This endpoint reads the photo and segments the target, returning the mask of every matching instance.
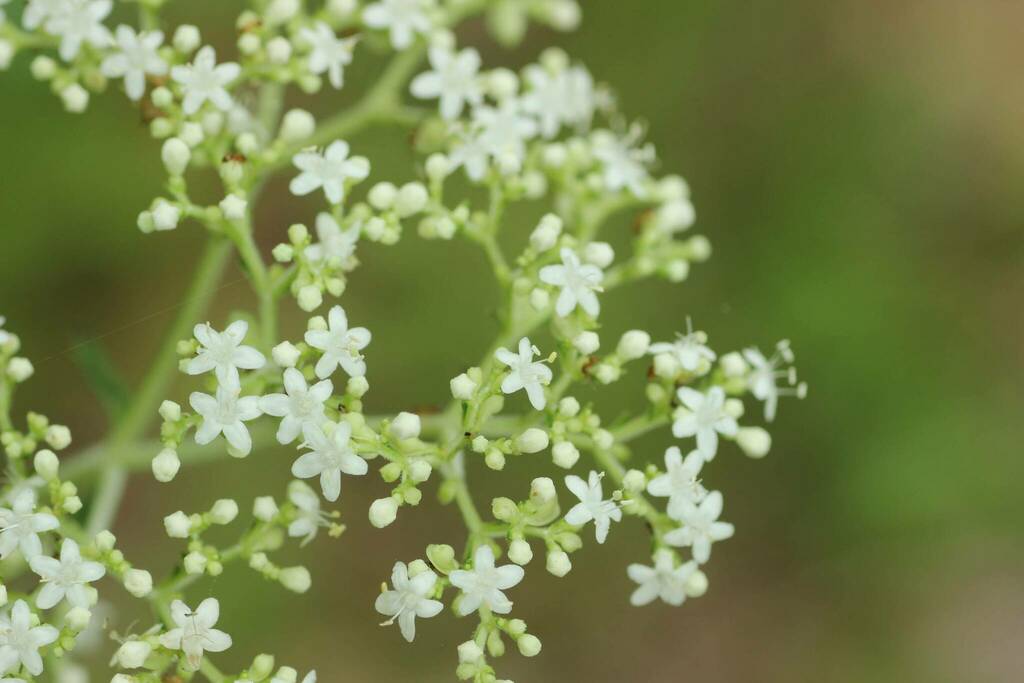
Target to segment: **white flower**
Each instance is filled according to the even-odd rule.
[[[17,600],[8,615],[0,616],[0,672],[8,672],[23,666],[32,676],[39,676],[43,671],[43,661],[38,652],[39,649],[56,641],[60,634],[57,629],[49,625],[32,626],[32,614],[25,600]]]
[[[15,549],[20,548],[22,555],[28,560],[42,553],[42,544],[38,534],[55,529],[59,526],[58,519],[49,513],[35,512],[36,498],[33,490],[26,488],[13,497],[10,508],[0,507],[0,559],[5,559],[13,553]]]
[[[770,358],[766,358],[757,348],[744,349],[743,355],[751,367],[747,380],[751,392],[756,398],[765,402],[764,413],[766,421],[773,421],[776,415],[778,398],[785,395],[795,395],[801,398],[806,394],[806,384],[796,385],[797,381],[795,368],[780,369],[781,365],[793,362],[794,356],[785,340],[777,345],[776,353]],[[793,388],[779,388],[776,383],[779,378],[785,378]]]
[[[288,498],[296,508],[296,515],[287,530],[289,536],[295,538],[302,538],[301,545],[305,545],[312,541],[317,534],[319,527],[330,527],[329,516],[321,511],[319,498],[311,488],[304,483],[296,480],[291,482],[288,487]]]
[[[191,375],[203,374],[213,369],[220,385],[236,389],[240,385],[239,369],[254,370],[262,368],[266,362],[265,356],[253,347],[241,345],[248,330],[248,323],[242,319],[232,323],[222,332],[218,333],[208,323],[195,325],[193,332],[195,337],[202,345],[195,358],[191,359],[186,367],[186,372]]]
[[[101,23],[112,11],[112,0],[64,0],[60,5],[50,9],[45,27],[46,31],[61,38],[59,49],[60,57],[66,61],[71,61],[77,56],[83,43],[88,43],[96,47],[105,47],[111,43],[110,31]]]
[[[309,387],[301,371],[294,368],[289,368],[284,371],[284,382],[285,394],[272,394],[264,396],[259,400],[260,409],[265,414],[282,418],[276,437],[279,443],[288,444],[295,440],[306,425],[319,425],[325,421],[324,404],[333,392],[333,383],[328,379]]]
[[[676,567],[672,552],[661,550],[655,554],[653,567],[639,564],[632,564],[626,569],[630,579],[639,584],[630,597],[631,604],[635,606],[647,605],[657,597],[664,602],[674,606],[682,605],[686,598],[686,583],[698,568],[696,563],[691,561]]]
[[[370,173],[370,163],[366,158],[359,156],[349,157],[350,149],[348,143],[338,140],[329,145],[322,154],[315,150],[308,150],[296,154],[293,159],[293,164],[302,172],[290,182],[290,191],[296,195],[303,196],[322,188],[329,202],[333,204],[340,204],[345,196],[347,181],[363,181]]]
[[[414,96],[421,99],[440,99],[440,112],[442,117],[449,120],[458,119],[467,103],[472,106],[478,106],[483,100],[483,92],[478,74],[481,62],[480,54],[474,49],[468,48],[456,53],[449,49],[434,47],[429,50],[429,58],[432,70],[419,75],[411,82],[411,91]]]
[[[82,559],[78,544],[70,538],[66,538],[62,543],[59,560],[45,555],[38,555],[30,559],[29,563],[32,570],[41,577],[44,584],[37,597],[36,604],[39,609],[50,609],[66,598],[71,607],[90,607],[90,594],[87,584],[98,580],[106,574],[105,567],[99,563]]]
[[[390,41],[394,48],[400,50],[410,46],[416,33],[427,35],[432,29],[432,22],[428,13],[434,6],[434,0],[381,0],[365,7],[362,17],[367,26],[378,29],[390,28]]]
[[[323,427],[309,423],[303,428],[304,441],[300,447],[310,449],[294,462],[291,470],[293,475],[300,478],[308,478],[319,476],[322,491],[325,498],[332,502],[340,498],[341,474],[358,475],[365,475],[368,470],[367,462],[355,453],[350,444],[351,426],[346,422],[336,423],[328,423]]]
[[[522,97],[522,106],[525,111],[537,117],[540,125],[540,132],[546,139],[556,136],[563,124],[588,124],[593,115],[595,105],[592,79],[589,73],[581,67],[564,68],[554,72],[543,66],[534,64],[524,68],[524,79],[530,90]]]
[[[186,604],[176,599],[171,605],[171,617],[176,627],[159,637],[161,644],[168,649],[181,650],[185,653],[188,666],[191,670],[197,670],[200,665],[204,652],[223,652],[232,646],[232,638],[222,631],[213,628],[219,618],[219,602],[214,598],[206,598],[193,613]]]
[[[375,608],[379,613],[392,618],[381,625],[390,625],[398,621],[402,635],[408,642],[412,642],[415,636],[415,617],[429,618],[437,615],[443,608],[442,602],[427,597],[433,592],[437,577],[433,571],[428,570],[409,578],[407,565],[402,562],[396,562],[392,574],[392,590],[384,591],[376,598]]]
[[[580,501],[565,516],[565,521],[574,526],[582,526],[592,519],[595,524],[596,539],[599,544],[603,544],[607,537],[611,522],[621,521],[622,513],[618,505],[612,500],[604,500],[601,481],[602,475],[595,471],[591,471],[587,482],[575,475],[568,475],[565,479],[566,486]]]
[[[109,78],[124,78],[126,93],[131,100],[138,100],[144,95],[146,75],[163,76],[168,72],[168,63],[157,53],[164,39],[163,32],[157,31],[137,33],[129,26],[119,25],[115,31],[116,51],[104,59],[100,67],[103,75]]]
[[[601,291],[600,283],[603,279],[603,271],[593,264],[582,264],[575,252],[569,248],[563,248],[561,252],[562,264],[545,266],[539,272],[540,280],[547,284],[562,288],[557,300],[555,309],[558,316],[567,317],[578,305],[589,315],[596,318],[600,311],[600,305],[595,292]]]
[[[335,306],[328,313],[329,330],[310,330],[305,333],[305,342],[323,353],[315,368],[316,374],[320,379],[327,379],[339,366],[352,377],[363,377],[366,372],[366,363],[361,352],[371,341],[371,333],[366,328],[360,327],[349,329],[346,314],[340,306]]]
[[[646,184],[648,180],[648,174],[645,165],[647,155],[644,150],[637,150],[630,147],[627,141],[621,140],[608,131],[596,131],[592,137],[593,155],[603,164],[605,184],[608,190],[615,192],[626,188],[637,197],[644,197],[647,193]]]
[[[229,111],[233,106],[233,100],[226,87],[240,76],[241,68],[237,63],[229,62],[217,65],[214,47],[205,46],[198,51],[191,65],[174,66],[171,71],[172,78],[181,84],[184,95],[183,110],[188,115],[195,114],[208,99],[214,106],[223,111]]]
[[[30,30],[34,30],[40,27],[49,19],[54,16],[66,6],[67,0],[29,0],[22,17],[23,26]]]
[[[470,179],[478,182],[482,180],[486,174],[488,169],[489,155],[488,150],[481,139],[480,130],[476,128],[468,129],[464,127],[457,127],[455,138],[450,151],[449,160],[453,170],[462,167]]]
[[[489,106],[478,106],[473,111],[473,122],[480,129],[479,138],[480,143],[502,170],[518,171],[525,156],[525,143],[537,135],[537,123],[524,113],[520,102],[514,98],[507,98],[496,108]]]
[[[354,38],[341,39],[337,37],[333,30],[325,22],[317,21],[312,28],[303,28],[299,30],[298,35],[299,39],[305,41],[311,48],[308,58],[308,64],[310,72],[317,74],[327,73],[330,82],[334,88],[339,89],[343,86],[344,66],[351,64],[354,48],[358,40]]]
[[[458,603],[457,611],[462,617],[467,615],[484,606],[497,614],[508,614],[513,606],[502,591],[514,587],[524,578],[524,570],[519,565],[511,564],[495,567],[495,559],[493,551],[490,546],[485,544],[478,547],[473,555],[473,568],[469,570],[454,570],[449,575],[450,583],[462,591],[462,595]]]
[[[706,346],[707,336],[703,331],[692,331],[692,325],[688,319],[688,331],[686,335],[677,334],[676,342],[664,342],[652,344],[649,351],[652,355],[664,353],[668,354],[675,358],[683,369],[689,372],[693,372],[699,369],[702,359],[712,363],[716,358],[715,352]]]
[[[553,375],[552,371],[543,361],[532,361],[534,354],[539,355],[539,350],[533,346],[528,338],[524,337],[520,340],[517,354],[504,348],[497,349],[494,356],[511,370],[502,382],[501,389],[503,393],[510,394],[525,388],[531,404],[536,410],[541,410],[545,407],[546,401],[543,386],[549,384]]]
[[[726,436],[734,436],[739,429],[735,419],[724,411],[725,393],[720,386],[712,386],[705,395],[689,387],[680,387],[676,395],[686,408],[673,424],[672,431],[677,438],[696,436],[697,446],[706,461],[711,461],[717,452],[719,433]]]
[[[250,453],[252,445],[251,436],[243,422],[260,417],[259,397],[255,396],[240,397],[238,388],[219,386],[215,397],[199,392],[193,392],[190,396],[190,405],[204,419],[195,434],[195,443],[203,445],[211,442],[222,433],[230,445],[242,458]]]
[[[678,447],[672,446],[665,451],[665,460],[666,472],[654,478],[647,485],[647,490],[650,495],[660,497],[668,497],[667,514],[675,520],[681,519],[684,503],[698,503],[706,496],[707,492],[697,479],[704,462],[704,457],[699,450],[691,451],[684,460]]]
[[[707,495],[699,505],[688,502],[683,502],[679,519],[685,525],[668,533],[664,537],[665,542],[678,547],[692,546],[693,556],[697,563],[706,563],[710,556],[712,543],[732,537],[734,533],[734,525],[718,521],[723,505],[723,499],[720,492],[714,491]]]
[[[305,257],[311,261],[320,263],[325,262],[338,267],[346,266],[354,254],[361,231],[361,226],[357,223],[343,231],[330,213],[320,212],[316,219],[315,227],[320,243],[308,245],[305,250]]]

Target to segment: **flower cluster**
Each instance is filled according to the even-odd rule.
[[[656,155],[641,126],[628,124],[608,89],[560,49],[549,49],[519,71],[485,67],[478,51],[458,45],[457,26],[480,13],[500,43],[518,43],[531,19],[562,30],[576,27],[580,12],[576,1],[278,0],[255,2],[238,17],[235,50],[206,43],[196,25],[164,26],[164,0],[141,0],[138,26],[112,22],[112,0],[29,0],[18,16],[0,14],[0,69],[21,52],[34,52],[30,68],[74,113],[86,110],[90,96],[115,86],[142,109],[167,173],[166,190],[138,215],[144,234],[192,225],[208,234],[209,246],[196,271],[195,292],[212,290],[231,251],[240,258],[258,302],[257,310],[222,322],[204,322],[203,296],[185,306],[169,334],[178,360],[163,355],[108,439],[61,464],[56,453],[70,446],[69,430],[31,413],[19,428],[11,417],[11,394],[34,370],[0,317],[0,430],[8,467],[0,488],[0,560],[6,563],[0,596],[0,677],[31,682],[53,658],[61,671],[73,665],[75,640],[92,620],[97,580],[115,577],[132,596],[150,601],[159,620],[140,632],[116,633],[115,683],[146,683],[201,675],[211,681],[296,683],[298,672],[261,653],[242,672],[222,673],[210,657],[233,646],[231,636],[216,628],[222,606],[216,597],[186,595],[197,577],[222,575],[236,561],[287,590],[305,593],[314,581],[305,565],[280,565],[282,547],[341,535],[342,491],[375,473],[390,489],[365,511],[369,524],[384,529],[422,502],[428,488],[459,510],[467,530],[461,547],[432,538],[419,559],[391,562],[391,579],[376,598],[375,609],[410,642],[418,624],[447,610],[475,624],[457,652],[457,678],[487,683],[499,680],[493,664],[512,642],[524,657],[538,655],[542,641],[511,613],[536,552],[544,552],[544,570],[564,578],[586,537],[604,545],[615,527],[634,518],[651,531],[650,560],[623,567],[636,606],[659,599],[674,606],[706,592],[712,545],[733,536],[734,526],[722,520],[723,494],[705,487],[702,466],[731,444],[753,458],[765,456],[772,442],[766,429],[748,421],[745,399],[762,402],[765,421],[775,419],[779,397],[804,394],[786,341],[770,357],[753,348],[719,354],[688,319],[676,338],[657,342],[642,328],[614,334],[600,323],[604,293],[651,276],[681,283],[711,253],[708,239],[688,232],[697,221],[688,185],[680,176],[655,176]],[[466,240],[479,246],[501,288],[500,327],[491,350],[450,380],[448,406],[436,412],[369,415],[363,410],[375,358],[372,332],[350,320],[341,302],[362,241],[396,245],[411,228],[421,239]],[[271,443],[294,449],[289,464],[235,462],[236,467],[279,467],[280,495],[261,495],[247,504],[225,497],[196,512],[174,511],[164,517],[165,534],[181,547],[181,560],[162,582],[128,563],[109,530],[123,490],[125,471],[142,463],[162,483],[172,482],[183,465],[224,454],[241,460]],[[272,261],[264,258],[254,237],[253,209],[270,176],[286,173],[288,192],[317,205],[311,221],[280,228]],[[417,178],[400,184],[376,176],[372,162],[347,139],[373,124],[411,130]],[[476,507],[470,482],[483,469],[500,473],[509,458],[530,458],[539,472],[525,497],[494,497],[487,517]],[[282,108],[287,90],[347,89],[365,63],[375,75],[371,87],[345,111],[319,122],[308,110]],[[646,376],[642,405],[624,419],[607,421],[575,391],[615,386],[630,370]],[[527,204],[543,214],[518,254],[499,244],[509,206]],[[601,231],[623,213],[635,215],[633,241],[623,254],[601,239]],[[276,320],[284,299],[310,315],[304,329],[285,334]],[[655,430],[679,442],[657,457],[634,448],[633,440]],[[211,168],[221,183],[215,203],[198,204],[189,190]],[[158,390],[177,366],[188,387],[187,399],[163,400]],[[84,504],[66,475],[102,475],[96,493]],[[234,544],[211,542],[208,529],[235,525],[249,517]],[[161,443],[141,462],[136,455],[157,414]]]

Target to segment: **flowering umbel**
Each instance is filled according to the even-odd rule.
[[[35,371],[10,323],[0,316],[0,438],[6,468],[0,477],[0,558],[11,571],[0,579],[0,682],[31,682],[40,675],[61,680],[84,654],[75,641],[88,627],[109,628],[120,644],[112,661],[115,683],[191,680],[296,683],[299,671],[260,653],[242,670],[224,673],[213,660],[230,647],[241,604],[218,599],[192,587],[201,576],[226,577],[203,585],[216,592],[243,566],[294,594],[331,587],[300,564],[285,564],[284,544],[300,546],[341,536],[349,486],[365,486],[372,469],[389,488],[367,508],[365,523],[382,530],[415,511],[434,481],[439,502],[455,506],[467,527],[463,544],[452,545],[437,537],[416,560],[365,559],[390,575],[372,605],[409,642],[445,609],[470,623],[468,640],[458,646],[456,676],[479,683],[498,681],[493,664],[513,642],[521,656],[536,657],[543,645],[512,610],[531,601],[526,576],[539,567],[560,579],[571,573],[574,553],[590,538],[603,545],[631,521],[651,534],[651,557],[622,566],[636,607],[659,600],[675,606],[705,593],[713,545],[734,536],[734,526],[722,520],[724,496],[704,481],[705,464],[721,452],[763,457],[772,436],[748,417],[745,400],[763,402],[757,413],[772,422],[781,396],[804,396],[788,341],[767,355],[752,347],[720,354],[685,316],[655,338],[647,329],[616,330],[602,315],[607,293],[652,276],[679,283],[711,255],[708,238],[688,233],[697,220],[687,183],[677,176],[656,177],[656,153],[585,66],[554,47],[518,71],[485,65],[480,50],[458,44],[458,25],[481,14],[499,42],[516,44],[531,19],[561,30],[574,29],[581,17],[577,0],[514,2],[414,0],[249,1],[238,19],[236,47],[215,49],[202,35],[223,35],[224,27],[167,24],[169,0],[139,1],[139,23],[116,23],[113,0],[0,0],[0,70],[19,52],[33,52],[31,75],[48,84],[69,112],[84,112],[92,95],[114,89],[143,111],[167,176],[166,188],[137,217],[144,234],[191,228],[209,233],[209,246],[160,356],[139,388],[114,412],[111,435],[70,458],[71,431],[39,414],[11,415],[12,395]],[[373,349],[374,307],[347,298],[350,276],[374,249],[412,239],[470,242],[479,247],[500,288],[495,339],[481,359],[455,369],[447,407],[419,413],[404,405],[382,416],[366,412],[373,370],[389,363]],[[169,485],[183,468],[225,455],[251,459],[231,466],[269,469],[281,485],[249,501],[221,497],[199,510],[165,510],[162,528],[180,558],[162,581],[132,563],[111,532],[128,474],[147,450],[155,480]],[[261,251],[254,212],[268,181],[279,173],[316,221],[279,229],[271,263]],[[416,162],[400,184],[387,179],[354,136],[377,123],[403,128]],[[206,323],[206,302],[222,277],[227,248],[234,251],[255,294],[255,308]],[[473,485],[483,467],[498,473],[519,457],[537,472],[527,492],[492,498],[488,515],[477,507]],[[115,582],[157,616],[136,628],[119,614],[97,619],[99,595]],[[319,123],[308,110],[282,108],[293,88],[310,95],[344,89],[347,106]],[[517,254],[508,253],[506,210],[520,202],[546,210]],[[391,60],[365,92],[352,94],[352,75],[371,51]],[[613,423],[584,397],[613,390],[631,412]],[[623,213],[633,213],[634,237],[628,248],[601,233]],[[660,454],[635,447],[635,438],[652,432],[677,441]],[[291,303],[308,316],[303,329],[282,330],[280,308]],[[177,368],[186,387],[175,401],[160,396]],[[632,371],[646,385],[635,401],[620,380]],[[86,502],[71,478],[100,474]],[[292,450],[289,458],[259,457],[270,446]],[[226,545],[211,538],[214,527],[236,532]],[[159,417],[159,448],[147,440]]]

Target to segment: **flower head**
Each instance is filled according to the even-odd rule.
[[[561,317],[567,317],[578,305],[590,316],[596,318],[600,311],[600,305],[595,292],[601,291],[600,285],[603,279],[603,272],[597,266],[590,264],[582,264],[576,253],[571,248],[563,248],[561,252],[562,264],[545,266],[540,270],[539,275],[542,282],[561,288],[555,307],[556,313]]]
[[[36,604],[39,609],[50,609],[66,598],[71,607],[89,607],[90,597],[87,584],[98,580],[106,574],[105,566],[97,562],[83,560],[77,543],[68,537],[62,543],[59,559],[40,554],[30,559],[29,563],[32,570],[39,575],[44,583],[36,600]]]
[[[236,388],[240,386],[239,369],[253,370],[262,368],[266,362],[265,356],[253,347],[241,345],[248,330],[248,323],[242,319],[232,323],[222,332],[215,331],[208,323],[196,325],[193,331],[195,338],[202,344],[195,358],[191,359],[186,367],[186,372],[191,375],[197,375],[213,370],[220,384],[227,387]]]
[[[681,387],[676,394],[685,408],[672,425],[673,434],[678,438],[696,436],[698,449],[706,460],[711,461],[717,452],[718,442],[718,434],[733,436],[738,432],[738,426],[735,419],[724,411],[725,393],[720,386],[712,386],[705,395],[689,387]]]
[[[339,89],[343,86],[344,78],[343,68],[351,63],[354,49],[357,42],[356,38],[339,38],[325,22],[317,21],[312,28],[305,27],[299,30],[298,37],[311,47],[308,57],[308,64],[310,72],[317,74],[327,73],[330,82],[334,88]]]
[[[366,25],[372,28],[390,30],[390,41],[395,49],[401,50],[410,46],[416,34],[428,34],[434,27],[428,12],[434,8],[434,0],[381,0],[365,7],[362,17]]]
[[[110,31],[101,23],[111,12],[113,5],[112,0],[64,0],[61,4],[47,12],[46,31],[61,38],[59,49],[60,57],[66,61],[71,61],[77,56],[84,42],[97,47],[105,47],[111,43]]]
[[[636,149],[632,147],[629,140],[622,140],[608,131],[596,131],[592,137],[594,157],[602,164],[605,185],[609,191],[617,192],[627,188],[635,197],[646,197],[649,177],[646,167],[650,155],[647,149]]]
[[[434,47],[429,50],[429,58],[432,70],[418,75],[412,82],[410,88],[414,96],[421,99],[440,99],[440,112],[443,119],[454,120],[460,116],[466,104],[478,106],[483,101],[483,91],[478,73],[481,62],[480,55],[475,49],[467,48],[457,53],[449,49]]]
[[[671,545],[682,547],[692,546],[694,560],[700,564],[706,563],[710,557],[711,547],[714,542],[727,539],[733,536],[734,528],[733,524],[718,521],[723,505],[723,498],[719,491],[711,491],[699,505],[687,501],[682,504],[679,518],[683,526],[666,534],[663,540]]]
[[[333,383],[328,379],[309,387],[301,371],[294,368],[289,368],[284,371],[283,381],[286,393],[265,395],[260,399],[259,403],[262,413],[282,418],[276,437],[279,443],[286,444],[293,442],[307,425],[319,425],[326,421],[324,404],[333,392]]]
[[[699,449],[691,451],[684,460],[678,447],[672,446],[665,451],[665,460],[666,472],[652,479],[647,485],[647,492],[653,496],[669,498],[667,509],[669,516],[677,520],[681,519],[684,503],[699,503],[707,493],[697,478],[705,460]]]
[[[520,390],[525,390],[532,406],[539,411],[545,407],[546,401],[543,387],[551,382],[553,374],[550,368],[542,361],[533,362],[533,357],[541,352],[532,345],[529,339],[525,337],[519,341],[518,354],[501,347],[495,352],[495,356],[500,362],[509,367],[509,372],[502,382],[501,389],[503,393],[510,394]]]
[[[777,346],[776,353],[769,358],[756,348],[745,349],[742,354],[751,367],[747,380],[751,393],[758,399],[765,402],[764,413],[766,421],[773,421],[776,415],[778,398],[785,395],[795,395],[801,398],[806,394],[806,384],[797,384],[796,368],[779,369],[781,365],[793,363],[794,357],[787,341],[781,341]],[[785,379],[790,386],[781,389],[777,384],[778,379]]]
[[[525,111],[537,117],[543,137],[552,139],[558,132],[563,124],[589,125],[595,108],[595,100],[592,76],[585,68],[579,67],[551,69],[541,65],[533,64],[524,69],[524,79],[530,90],[522,97],[522,105]]]
[[[506,98],[498,107],[480,106],[473,109],[473,121],[479,132],[479,142],[501,170],[515,172],[520,169],[526,153],[526,142],[536,136],[538,131],[536,121],[524,112],[520,101],[515,98]]]
[[[367,462],[355,453],[350,444],[351,426],[346,422],[336,423],[328,423],[324,426],[308,424],[303,427],[304,442],[301,447],[309,449],[292,464],[292,475],[301,478],[309,478],[319,476],[323,495],[328,501],[335,501],[340,497],[341,474],[358,475],[365,475],[368,470]]]
[[[440,601],[429,598],[433,591],[437,578],[436,574],[429,569],[420,573],[413,577],[409,577],[407,564],[396,561],[392,574],[392,589],[383,592],[376,598],[375,609],[380,613],[391,618],[381,625],[392,625],[397,619],[402,634],[406,641],[412,642],[415,636],[415,617],[429,618],[437,615],[444,607]]]
[[[496,567],[494,553],[490,546],[485,544],[478,547],[474,553],[472,569],[467,570],[463,569],[452,571],[449,576],[451,584],[461,590],[462,594],[456,609],[461,616],[465,616],[484,606],[497,614],[506,614],[511,611],[512,602],[508,600],[503,591],[515,586],[524,578],[524,570],[520,566],[513,564]]]
[[[716,358],[715,352],[706,346],[707,336],[703,331],[692,331],[692,322],[687,321],[688,331],[686,335],[677,334],[676,342],[663,342],[652,344],[648,350],[652,355],[665,353],[671,355],[685,371],[693,373],[698,370],[702,361],[713,362]]]
[[[686,585],[688,580],[698,569],[697,564],[691,561],[684,563],[677,567],[672,553],[666,550],[660,550],[655,554],[653,567],[639,564],[632,564],[626,569],[630,579],[639,584],[630,597],[631,605],[642,606],[648,604],[657,598],[668,604],[675,606],[681,605],[686,600]]]
[[[291,482],[288,487],[288,497],[290,501],[296,508],[296,515],[287,530],[289,536],[295,538],[302,538],[301,544],[306,545],[314,539],[320,527],[330,526],[329,516],[321,511],[320,500],[313,490],[303,482],[297,480]]]
[[[310,330],[305,333],[305,341],[312,347],[321,351],[322,355],[315,367],[316,375],[323,380],[329,377],[339,366],[352,377],[363,377],[366,372],[366,363],[361,352],[371,341],[371,333],[366,328],[358,327],[349,329],[347,317],[342,307],[334,306],[328,313],[328,330]]]
[[[293,159],[293,164],[302,172],[290,182],[290,191],[296,195],[303,196],[322,188],[329,202],[333,204],[340,204],[344,199],[347,185],[354,181],[358,182],[369,176],[370,164],[366,157],[356,156],[349,158],[349,144],[337,139],[321,153],[315,150],[309,150],[298,153]]]
[[[160,636],[160,643],[168,649],[184,651],[186,657],[188,669],[197,670],[205,652],[223,652],[232,646],[231,636],[213,627],[219,619],[219,602],[214,598],[207,598],[201,602],[195,611],[190,610],[186,604],[176,599],[171,605],[171,617],[176,627]]]
[[[43,671],[43,662],[38,650],[56,641],[60,634],[56,628],[47,624],[32,626],[32,614],[27,603],[23,600],[17,600],[7,615],[0,616],[0,672],[8,672],[23,666],[32,676],[39,676]]]
[[[195,443],[202,445],[210,443],[218,436],[222,434],[239,456],[244,457],[250,453],[252,445],[251,436],[244,423],[260,416],[259,397],[255,396],[240,397],[239,389],[221,385],[216,392],[216,397],[200,392],[193,392],[190,396],[190,405],[204,419],[195,433]]]
[[[343,231],[335,219],[330,213],[322,212],[317,215],[315,226],[319,242],[308,246],[305,250],[305,255],[308,260],[319,263],[327,263],[337,267],[346,267],[353,258],[361,231],[361,226],[357,223]]]
[[[214,106],[223,111],[227,111],[233,108],[233,100],[226,87],[237,79],[242,71],[237,63],[230,62],[217,65],[214,47],[204,46],[198,52],[190,65],[181,65],[173,67],[171,71],[172,78],[181,85],[184,96],[183,109],[186,115],[195,114],[206,101],[212,102]]]
[[[162,76],[168,72],[168,64],[159,54],[158,50],[163,42],[163,32],[155,31],[137,33],[129,26],[121,25],[114,31],[115,51],[104,59],[100,66],[102,74],[109,78],[123,78],[127,96],[133,100],[140,100],[145,91],[145,80],[147,75]]]
[[[24,489],[13,498],[10,508],[0,507],[0,559],[5,559],[17,549],[21,551],[22,555],[28,560],[42,553],[42,544],[38,534],[55,529],[59,526],[58,520],[52,514],[35,511],[36,499],[34,491],[30,489]]]
[[[604,500],[601,481],[602,475],[595,471],[591,471],[586,482],[580,477],[573,475],[566,476],[565,481],[566,486],[580,501],[565,516],[566,522],[575,526],[581,526],[592,520],[595,524],[596,539],[599,544],[603,544],[608,534],[611,522],[622,521],[622,512],[618,505],[612,500]]]

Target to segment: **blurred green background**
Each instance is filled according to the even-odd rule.
[[[646,558],[647,536],[637,523],[617,527],[607,545],[585,547],[568,578],[554,579],[537,559],[513,594],[516,611],[545,642],[540,658],[503,657],[498,672],[519,681],[1012,681],[1024,671],[1023,457],[1024,125],[1022,3],[876,0],[709,2],[588,2],[582,29],[568,38],[537,29],[511,54],[493,46],[478,23],[465,26],[460,40],[481,47],[489,64],[521,65],[553,41],[563,45],[619,93],[624,110],[647,121],[665,172],[682,172],[692,185],[701,231],[713,241],[715,256],[683,285],[645,284],[606,296],[606,344],[625,328],[643,327],[666,339],[692,316],[720,351],[790,338],[811,397],[782,404],[771,456],[752,462],[730,447],[711,465],[706,479],[726,494],[726,519],[737,524],[737,537],[714,552],[709,595],[679,608],[629,608],[625,565]],[[160,191],[162,175],[156,146],[121,97],[100,97],[84,116],[69,116],[20,61],[0,78],[0,274],[0,307],[37,365],[37,376],[19,395],[18,409],[37,409],[72,426],[81,447],[104,434],[105,420],[67,349],[97,336],[129,379],[141,376],[187,280],[203,236],[193,227],[145,238],[134,227],[136,214]],[[317,668],[323,681],[443,681],[453,679],[456,646],[473,625],[446,615],[421,624],[415,646],[406,646],[395,629],[379,629],[372,599],[394,560],[418,558],[428,542],[463,542],[457,513],[428,502],[383,532],[370,529],[364,511],[386,486],[370,477],[346,482],[340,508],[350,529],[339,542],[321,538],[299,557],[314,570],[314,590],[298,598],[238,567],[192,590],[193,600],[215,592],[236,646],[216,661],[237,671],[258,651],[274,652],[282,663]],[[449,378],[477,359],[492,337],[494,292],[482,256],[470,245],[424,243],[411,234],[396,248],[369,246],[343,300],[352,321],[372,328],[370,408],[377,413],[443,402]],[[280,493],[291,459],[285,451],[185,472],[172,486],[158,486],[147,473],[134,478],[116,531],[127,554],[159,575],[176,560],[160,521],[169,511],[199,509],[217,497]],[[266,254],[292,221],[311,221],[316,205],[289,198],[279,178],[258,209],[259,240]],[[352,142],[374,161],[374,180],[412,177],[405,138],[379,130]],[[518,460],[510,479],[472,467],[481,506],[494,494],[524,495],[528,477],[553,470],[547,460]],[[203,12],[204,35],[226,45],[234,3],[182,3],[181,17]],[[224,283],[212,320],[251,303],[236,268]],[[656,460],[671,438],[662,432],[640,450]],[[374,75],[359,59],[349,72],[353,89]],[[636,382],[611,412],[643,398]],[[126,602],[116,625],[144,615]],[[297,338],[301,317],[285,315],[285,331]],[[624,216],[612,239],[629,229]]]

